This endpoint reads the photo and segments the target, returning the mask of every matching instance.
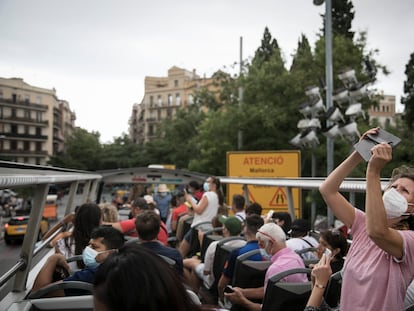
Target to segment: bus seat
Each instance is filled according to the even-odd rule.
[[[270,266],[271,262],[270,260],[266,261],[260,261],[248,260],[247,258],[261,252],[257,249],[248,252],[237,257],[232,283],[233,287],[250,288],[255,287],[259,287],[263,286],[264,282],[265,275],[268,267]]]
[[[32,292],[28,295],[28,299],[34,299],[41,298],[53,291],[65,289],[78,289],[86,291],[92,293],[93,289],[93,285],[94,284],[80,281],[64,281],[57,283],[53,283],[43,287],[36,291]]]
[[[284,282],[279,281],[290,274],[305,273],[310,277],[311,269],[305,268],[297,268],[284,271],[269,278],[262,307],[262,311],[283,311],[287,310],[292,311],[303,311],[310,295],[312,286],[310,281],[298,283]]]

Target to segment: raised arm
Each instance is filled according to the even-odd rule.
[[[392,159],[392,147],[384,142],[375,146],[371,150],[372,156],[368,164],[366,175],[367,186],[366,195],[366,226],[368,235],[375,244],[388,253],[397,258],[401,258],[403,254],[403,240],[398,231],[389,227],[382,197],[382,192],[380,180],[382,168]]]
[[[190,194],[186,194],[185,198],[187,199],[185,200],[191,204],[193,209],[196,214],[202,214],[206,208],[208,204],[208,199],[206,195],[203,195],[203,196],[197,205],[196,203],[195,203]]]
[[[346,225],[346,226],[351,227],[354,221],[355,215],[355,211],[353,206],[349,202],[339,191],[340,186],[343,181],[361,161],[362,159],[358,152],[354,151],[351,155],[344,160],[338,167],[334,169],[331,173],[321,185],[319,188],[321,194],[329,208],[333,211],[334,215]]]

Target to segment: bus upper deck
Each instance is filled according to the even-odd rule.
[[[9,271],[0,277],[0,310],[43,310],[47,309],[62,310],[92,310],[92,297],[68,297],[40,299],[31,299],[27,298],[36,275],[48,256],[53,250],[45,252],[47,244],[60,232],[57,231],[36,248],[36,239],[42,217],[45,201],[51,184],[63,184],[68,187],[67,202],[64,208],[64,216],[74,211],[74,199],[79,188],[83,188],[82,202],[93,201],[99,202],[102,195],[104,184],[165,183],[176,185],[185,185],[191,180],[204,181],[208,175],[186,171],[156,168],[135,168],[98,172],[88,172],[49,167],[34,166],[0,161],[0,189],[18,189],[28,187],[34,188],[34,195],[28,228],[21,249],[20,257]],[[286,190],[289,211],[294,218],[294,204],[291,193],[293,189],[317,190],[323,178],[248,178],[219,176],[222,184],[238,184],[242,186],[247,196],[250,186],[280,187]],[[341,186],[341,191],[353,194],[365,191],[365,181],[361,179],[346,179]],[[36,265],[33,259],[37,256],[42,256]],[[68,308],[68,301],[74,304]],[[385,180],[381,186],[385,187]]]

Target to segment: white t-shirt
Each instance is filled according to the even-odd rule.
[[[208,247],[205,254],[204,263],[199,264],[196,268],[196,272],[198,276],[202,279],[206,288],[210,288],[214,281],[214,274],[213,267],[215,252],[219,241],[212,241]],[[236,240],[231,240],[223,244],[232,247],[239,248],[243,247],[247,241],[238,239]],[[204,271],[208,271],[211,273],[204,276]]]
[[[286,241],[286,246],[295,251],[301,250],[307,248],[313,247],[317,247],[319,243],[316,239],[310,236],[303,236],[305,237],[297,238],[291,238],[287,240]],[[318,259],[316,255],[311,252],[309,252],[302,255],[300,256],[304,259],[311,260],[315,259]]]
[[[203,193],[203,197],[206,196],[208,200],[208,203],[202,214],[200,214],[194,213],[194,218],[191,227],[193,227],[202,222],[211,221],[213,217],[217,215],[217,213],[219,205],[218,196],[215,192],[211,191],[210,191]]]

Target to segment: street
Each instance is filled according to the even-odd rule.
[[[0,250],[0,275],[2,275],[12,267],[18,260],[20,256],[21,243],[17,242],[7,246],[3,238],[4,230],[4,224],[7,223],[10,218],[8,217],[1,217],[1,227]],[[61,200],[58,205],[58,220],[50,221],[49,228],[50,228],[59,220],[63,217],[64,211],[66,204],[67,197],[65,195]],[[82,197],[81,195],[77,195],[74,200],[74,206],[79,205]],[[32,260],[35,265],[42,257],[42,253]],[[42,251],[45,252],[49,250],[47,249]]]

